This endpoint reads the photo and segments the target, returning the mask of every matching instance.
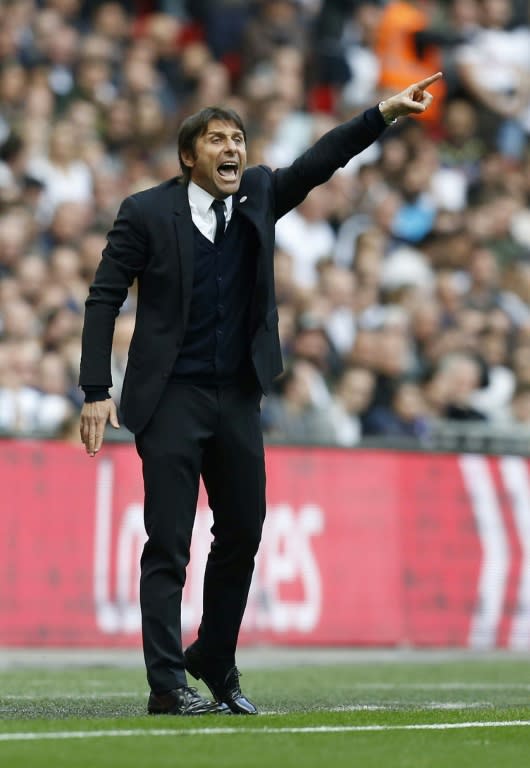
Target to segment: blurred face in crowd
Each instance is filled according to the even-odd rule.
[[[321,370],[325,370],[328,364],[327,362],[330,348],[328,338],[324,329],[320,326],[299,329],[294,340],[294,353],[305,361],[309,361]]]
[[[498,266],[493,252],[486,248],[477,248],[471,255],[469,266],[469,271],[473,281],[476,285],[483,286],[493,286],[497,285],[499,274]]]
[[[452,0],[449,10],[451,20],[454,28],[461,29],[470,27],[472,28],[478,23],[479,11],[477,0]]]
[[[368,408],[371,402],[373,395],[375,383],[375,376],[371,370],[360,368],[347,370],[343,375],[338,388],[338,393],[346,409],[349,413],[356,414],[361,413]]]
[[[60,122],[55,127],[51,136],[49,151],[50,157],[54,162],[61,163],[68,163],[74,159],[77,150],[76,141],[72,126],[66,122]]]
[[[312,405],[311,391],[315,375],[315,369],[309,364],[303,361],[299,361],[294,365],[289,378],[285,385],[284,394],[284,402],[289,410],[303,410]]]
[[[282,26],[282,25],[292,23],[297,14],[297,10],[296,3],[291,0],[266,0],[266,2],[262,3],[262,14],[264,18],[275,25]]]
[[[378,354],[378,371],[384,375],[395,376],[402,374],[406,369],[407,365],[408,349],[408,338],[403,330],[384,329],[379,333]]]
[[[512,3],[508,0],[482,0],[479,6],[481,21],[484,26],[496,28],[504,28],[510,21],[512,14]]]
[[[208,124],[206,131],[195,141],[195,153],[183,152],[182,159],[186,166],[191,169],[191,180],[211,194],[215,198],[221,199],[236,193],[239,188],[242,174],[245,168],[247,159],[245,138],[243,132],[233,123],[213,119]]]
[[[512,356],[512,367],[516,375],[517,380],[521,383],[530,384],[530,345],[526,344],[521,344],[514,349]]]
[[[402,384],[398,389],[393,400],[393,407],[398,416],[406,422],[411,421],[424,415],[426,411],[425,402],[420,387],[413,382],[408,382]]]
[[[477,124],[477,115],[472,105],[463,99],[458,99],[447,105],[445,117],[445,124],[448,136],[451,141],[458,145],[463,143],[475,135]]]
[[[530,387],[527,385],[514,394],[511,405],[511,409],[514,419],[519,423],[526,424],[530,424]]]
[[[480,340],[479,350],[482,357],[489,366],[495,366],[505,364],[508,358],[508,335],[497,331],[489,330],[491,331],[485,331]]]
[[[41,360],[39,366],[39,381],[40,387],[45,393],[63,395],[67,393],[69,386],[66,364],[62,357],[57,353],[51,352],[44,355]]]
[[[472,358],[457,354],[450,358],[446,368],[446,372],[450,381],[450,390],[451,394],[450,399],[454,404],[466,407],[469,403],[469,398],[472,392],[478,388],[480,384],[480,368],[477,362]]]

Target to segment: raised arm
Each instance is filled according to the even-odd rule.
[[[382,134],[386,127],[401,117],[420,113],[428,109],[434,99],[427,89],[429,85],[440,79],[443,75],[439,72],[427,78],[411,85],[399,93],[386,99],[377,106],[367,110],[362,114],[340,125],[328,132],[288,167],[276,170],[274,176],[275,214],[278,219],[301,202],[312,188],[326,182],[337,169],[346,165],[350,159],[368,147]]]

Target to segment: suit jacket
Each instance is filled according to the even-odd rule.
[[[110,363],[115,319],[134,280],[138,283],[136,325],[130,346],[128,362],[121,395],[121,410],[124,423],[134,434],[142,431],[154,411],[173,368],[183,341],[191,299],[193,280],[193,226],[186,187],[175,178],[149,189],[132,195],[123,201],[111,231],[86,302],[79,384],[106,387],[112,386]],[[234,197],[234,205],[255,227],[258,242],[256,282],[253,299],[254,326],[251,339],[251,357],[260,386],[266,394],[273,380],[282,370],[273,269],[275,221],[302,201],[312,188],[327,181],[332,173],[373,142],[386,127],[378,108],[373,108],[327,133],[288,167],[273,171],[265,166],[252,167],[244,171],[239,191]]]

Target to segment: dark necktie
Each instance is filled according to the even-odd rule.
[[[216,230],[214,240],[214,244],[217,245],[219,244],[224,235],[226,222],[225,219],[225,205],[224,201],[220,200],[214,200],[211,206],[215,214],[216,218]]]

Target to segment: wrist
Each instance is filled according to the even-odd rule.
[[[388,126],[394,125],[397,121],[397,117],[388,109],[388,103],[384,100],[379,103],[378,107],[384,122]]]
[[[82,388],[85,395],[85,403],[90,403],[110,399],[110,395],[108,391],[108,387],[88,385],[89,386],[83,386]]]

